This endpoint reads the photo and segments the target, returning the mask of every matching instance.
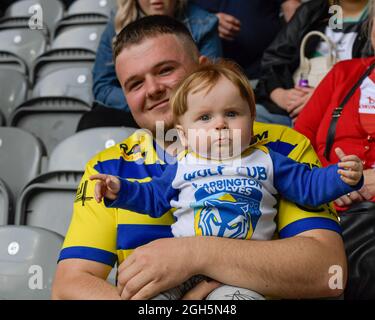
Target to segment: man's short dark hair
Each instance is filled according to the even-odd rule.
[[[122,29],[115,39],[113,45],[113,56],[114,62],[124,48],[132,45],[141,43],[143,40],[157,36],[167,34],[171,34],[175,35],[179,38],[186,44],[187,44],[194,55],[199,56],[199,52],[189,30],[187,28],[183,23],[171,17],[163,15],[151,15],[139,19],[130,23]]]

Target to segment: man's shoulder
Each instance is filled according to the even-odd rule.
[[[274,142],[281,141],[289,143],[295,144],[301,141],[309,141],[305,136],[293,129],[289,127],[281,125],[264,123],[258,122],[254,122],[254,143],[260,144],[264,145],[270,142]]]
[[[108,163],[108,165],[113,166],[113,163],[116,162],[130,163],[137,162],[137,164],[144,163],[146,155],[151,153],[153,154],[155,150],[152,136],[146,132],[142,130],[138,130],[122,141],[108,148],[101,151],[93,157],[92,157],[88,163],[89,166],[94,167]]]

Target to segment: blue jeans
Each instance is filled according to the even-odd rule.
[[[266,123],[279,124],[291,127],[293,126],[292,121],[292,119],[288,116],[270,113],[263,105],[257,104],[256,105],[256,121]]]

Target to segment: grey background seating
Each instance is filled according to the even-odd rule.
[[[61,141],[75,133],[79,120],[84,113],[90,110],[89,106],[81,101],[73,98],[61,97],[60,98],[54,97],[45,97],[32,99],[19,106],[12,114],[10,118],[10,125],[24,130],[30,132],[41,140],[47,149],[47,154],[50,154],[54,147]]]
[[[28,69],[26,63],[19,57],[13,53],[5,51],[0,51],[0,67],[3,68],[14,70],[16,70],[24,74],[25,75],[27,75],[28,71]]]
[[[32,97],[70,97],[79,99],[91,106],[93,102],[92,85],[92,70],[86,66],[81,66],[77,65],[73,66],[51,72],[40,79],[35,85],[32,92]]]
[[[0,108],[0,126],[1,126],[5,125],[6,119],[5,121],[5,116],[3,114],[1,110],[1,106]]]
[[[95,53],[89,50],[83,49],[56,49],[54,50],[50,50],[39,56],[35,62],[34,67],[31,71],[30,77],[31,79],[31,83],[35,85],[38,80],[51,73],[68,68],[77,67],[77,66],[92,69],[93,65],[95,61]]]
[[[29,133],[17,128],[7,127],[0,127],[0,177],[6,184],[9,188],[14,199],[16,199],[25,185],[40,173],[41,159],[44,153],[43,147],[38,139]]]
[[[116,10],[117,6],[116,4],[116,0],[75,0],[69,7],[67,11],[67,15],[87,13],[97,13],[105,15],[110,18],[111,10]]]
[[[49,172],[39,176],[29,183],[22,193],[17,204],[15,224],[17,224],[41,227],[59,233],[64,237],[70,223],[73,206],[74,201],[85,201],[85,199],[80,199],[78,195],[76,200],[77,189],[83,173],[82,171],[66,172]]]
[[[55,37],[51,44],[51,49],[72,48],[78,48],[90,50],[96,52],[100,39],[108,20],[108,18],[104,16],[96,14],[84,14],[80,15],[75,15],[69,16],[62,20],[60,22],[55,31]]]
[[[32,73],[31,78],[34,88],[33,87],[32,97],[49,96],[61,96],[77,98],[85,102],[91,106],[93,101],[92,84],[92,69],[95,59],[95,53],[84,49],[55,49],[45,53],[36,60]],[[59,82],[58,86],[54,85]]]
[[[0,300],[22,300],[26,299],[37,300],[45,300],[50,299],[52,282],[56,268],[56,264],[61,247],[63,243],[63,237],[57,234],[47,230],[39,228],[22,226],[0,226]],[[42,289],[38,289],[40,285]]]
[[[4,182],[0,179],[0,226],[5,225],[14,221],[10,221],[10,220],[14,220],[10,217],[11,214],[13,202],[9,191],[8,188]]]
[[[11,113],[15,110],[17,106],[24,102],[27,98],[28,90],[28,80],[24,74],[17,70],[3,68],[0,63],[0,110],[4,117],[5,117],[6,123],[9,123],[9,118]]]
[[[0,51],[8,51],[15,54],[25,62],[28,67],[28,70],[30,70],[36,57],[37,57],[45,51],[47,44],[47,40],[44,34],[40,31],[36,30],[32,30],[26,27],[22,28],[14,28],[0,29]]]
[[[118,127],[106,127],[102,128],[97,128],[85,130],[77,133],[61,142],[54,149],[50,155],[48,165],[47,171],[66,170],[84,170],[87,162],[97,153],[122,141],[132,134],[136,129],[132,128]]]
[[[62,19],[64,12],[64,5],[58,0],[21,0],[23,1],[18,1],[9,6],[5,13],[5,17],[31,17],[36,11],[32,7],[36,5],[40,5],[42,9],[43,15],[43,20],[48,27],[50,34],[52,35],[56,26],[58,21]]]

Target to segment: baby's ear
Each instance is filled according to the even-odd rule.
[[[188,146],[187,142],[187,138],[184,131],[182,126],[177,124],[176,126],[175,126],[180,140],[182,145],[185,147],[187,147]]]

